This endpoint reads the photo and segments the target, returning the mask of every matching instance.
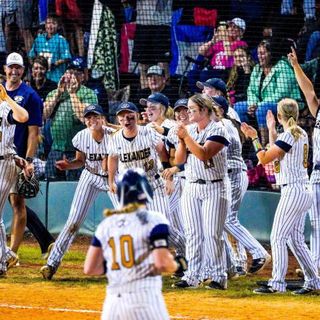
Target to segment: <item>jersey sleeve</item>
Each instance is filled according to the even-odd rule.
[[[216,128],[211,131],[208,136],[207,141],[211,141],[220,143],[224,145],[224,146],[228,146],[230,144],[229,137],[229,136],[226,129],[222,126],[217,128]]]
[[[79,151],[83,152],[83,150],[81,150],[81,143],[80,143],[82,139],[81,140],[82,132],[83,131],[81,131],[77,133],[72,140],[72,143],[75,149]]]
[[[149,127],[146,127],[148,131],[147,134],[150,135],[150,138],[152,142],[153,147],[156,147],[162,140],[162,136],[155,130]]]
[[[150,232],[149,238],[151,249],[164,248],[168,248],[169,227],[169,224],[167,220],[164,216],[157,212],[152,212],[152,228]]]
[[[116,142],[115,144],[116,137],[113,135],[111,135],[109,140],[108,143],[107,151],[109,155],[117,156],[118,154],[116,147]]]
[[[294,138],[290,132],[287,131],[283,133],[279,135],[279,136],[275,142],[275,146],[276,145],[283,150],[283,151],[288,152],[290,151],[295,141]]]

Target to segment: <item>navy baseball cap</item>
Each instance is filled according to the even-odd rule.
[[[139,113],[139,109],[138,108],[134,103],[130,102],[122,102],[118,107],[116,113],[117,116],[120,112],[124,111],[127,111]]]
[[[215,97],[211,97],[211,98],[215,104],[219,106],[219,107],[223,109],[225,116],[228,112],[229,106],[228,102],[224,97],[220,96],[213,96]]]
[[[147,99],[142,98],[142,99],[139,101],[141,105],[146,106],[147,104],[147,102],[155,103],[159,103],[163,105],[167,108],[169,107],[169,99],[164,94],[160,93],[154,93],[150,95],[149,95]]]
[[[177,108],[182,106],[183,107],[188,108],[187,103],[188,105],[188,100],[187,98],[183,98],[178,100],[177,100],[175,104],[173,109],[176,110],[174,109],[178,109]]]
[[[97,104],[92,104],[85,107],[84,112],[84,116],[85,118],[88,114],[93,113],[99,115],[104,115],[104,114],[103,110],[101,106]]]
[[[210,79],[209,79],[204,82],[197,81],[197,84],[196,82],[197,87],[203,90],[204,87],[209,87],[214,88],[218,90],[219,90],[225,94],[226,94],[227,91],[225,82],[222,80],[218,78],[212,78]]]
[[[67,66],[67,70],[70,69],[82,71],[87,67],[86,60],[82,57],[74,57],[71,61]]]

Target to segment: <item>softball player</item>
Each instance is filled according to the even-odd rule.
[[[286,288],[285,278],[288,266],[288,252],[286,246],[288,245],[298,261],[304,272],[305,276],[304,288],[292,292],[295,294],[305,294],[320,289],[320,279],[315,265],[312,259],[311,253],[305,242],[303,233],[304,229],[304,223],[306,212],[312,205],[312,193],[307,173],[308,147],[308,137],[305,131],[297,126],[296,122],[298,118],[299,110],[297,102],[291,99],[283,99],[278,103],[277,114],[279,123],[283,125],[284,132],[277,137],[275,126],[275,120],[271,111],[268,111],[267,118],[267,124],[269,131],[269,139],[271,147],[268,151],[263,151],[257,135],[257,131],[243,122],[241,127],[244,133],[249,137],[253,139],[253,143],[260,163],[265,164],[277,159],[276,174],[276,178],[277,184],[281,186],[281,197],[275,215],[271,235],[271,246],[273,258],[273,263],[272,278],[269,280],[268,285],[254,290],[256,294],[271,294],[277,292],[284,292]]]
[[[230,203],[228,192],[227,173],[227,148],[229,144],[228,135],[222,123],[211,120],[211,116],[214,111],[217,117],[219,112],[213,105],[211,99],[205,95],[197,94],[188,99],[188,108],[189,120],[193,123],[187,128],[182,125],[178,126],[177,134],[179,138],[179,143],[176,153],[176,163],[185,163],[185,170],[186,182],[182,193],[181,204],[186,242],[186,256],[189,264],[188,269],[181,280],[173,285],[182,288],[197,287],[203,279],[212,279],[207,288],[218,289],[225,289],[227,285],[226,261],[223,237],[223,231],[228,208]]]
[[[161,135],[151,128],[147,126],[141,126],[137,125],[138,117],[138,109],[133,103],[125,102],[119,105],[117,112],[117,116],[122,129],[115,133],[110,141],[109,148],[110,151],[108,159],[109,181],[110,190],[116,193],[115,178],[117,170],[121,174],[125,170],[131,168],[140,168],[145,171],[154,192],[154,197],[152,202],[148,205],[148,209],[155,210],[163,213],[171,223],[171,215],[169,209],[169,200],[164,189],[164,183],[160,175],[159,156],[165,168],[167,164],[168,156]],[[183,233],[172,226],[170,237],[170,241],[177,250],[178,255],[184,255],[185,246]]]
[[[7,269],[6,252],[6,234],[2,216],[3,210],[5,203],[8,198],[10,189],[16,179],[16,163],[21,167],[25,167],[28,163],[23,159],[15,156],[16,152],[14,148],[14,142],[15,123],[23,123],[28,121],[28,112],[16,103],[8,96],[4,87],[0,83],[0,102],[1,100],[0,109],[0,173],[1,177],[0,190],[0,265],[0,277],[5,277]]]
[[[184,269],[186,265],[184,260],[178,259],[174,260],[168,248],[169,225],[166,219],[161,213],[147,210],[146,205],[147,201],[152,201],[153,192],[146,176],[142,169],[128,169],[117,182],[117,193],[121,208],[117,210],[106,210],[106,218],[99,225],[88,251],[84,266],[84,273],[91,275],[97,275],[106,274],[108,279],[107,296],[104,305],[101,319],[107,320],[120,319],[155,319],[163,320],[169,318],[161,291],[162,283],[161,272],[174,272],[179,268]]]
[[[248,186],[248,177],[245,169],[247,169],[242,157],[242,146],[238,130],[228,116],[228,111],[229,107],[226,99],[220,96],[211,98],[215,105],[220,108],[223,114],[223,122],[230,138],[230,144],[227,149],[228,169],[228,174],[231,185],[231,205],[228,211],[225,226],[225,230],[235,238],[240,244],[239,256],[241,257],[240,266],[245,268],[246,262],[246,254],[244,248],[248,250],[252,256],[252,265],[248,271],[251,274],[256,273],[261,270],[271,261],[271,257],[263,247],[251,234],[245,227],[240,224],[238,217],[238,213],[241,202]]]
[[[58,169],[63,170],[77,169],[85,166],[85,170],[82,171],[75,193],[72,203],[68,219],[63,229],[54,244],[48,257],[47,264],[40,269],[40,271],[44,279],[50,280],[56,272],[64,255],[72,243],[78,231],[86,216],[90,206],[101,191],[107,192],[111,200],[114,207],[118,207],[116,196],[110,192],[107,186],[107,173],[102,167],[104,159],[108,156],[108,141],[113,130],[107,127],[103,126],[104,118],[102,108],[98,105],[88,105],[84,111],[84,117],[87,128],[77,133],[72,142],[76,150],[76,158],[70,162],[66,159],[55,162]]]
[[[316,122],[313,133],[313,170],[311,176],[311,182],[313,193],[313,203],[309,213],[311,223],[310,246],[311,251],[319,273],[320,273],[320,117],[319,106],[320,104],[311,81],[308,78],[304,73],[298,62],[294,48],[288,57],[294,69],[295,75],[300,87],[304,94],[311,114],[316,118]]]

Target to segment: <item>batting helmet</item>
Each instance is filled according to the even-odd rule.
[[[143,170],[136,168],[134,169],[129,169],[120,176],[117,185],[117,193],[119,201],[121,206],[128,205],[126,204],[137,202],[142,203],[151,202],[153,197],[153,191]]]

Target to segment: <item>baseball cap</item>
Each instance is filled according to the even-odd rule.
[[[244,20],[240,18],[236,17],[238,18],[235,18],[230,21],[227,22],[230,24],[232,23],[244,31],[246,30],[246,24]]]
[[[14,64],[18,65],[22,67],[24,67],[23,57],[18,53],[14,52],[8,55],[6,59],[6,66],[14,65]]]
[[[159,66],[157,65],[153,65],[155,66],[151,66],[147,71],[147,77],[153,75],[155,75],[164,76],[165,74],[164,70]]]
[[[216,105],[217,105],[224,110],[224,111],[225,116],[228,112],[229,106],[228,102],[224,97],[220,96],[213,96],[215,97],[211,97],[211,98]]]
[[[149,95],[147,99],[142,98],[140,101],[139,101],[141,105],[146,106],[147,104],[147,102],[155,103],[159,103],[168,108],[169,104],[169,99],[164,94],[160,93],[154,93],[150,95]]]
[[[125,111],[135,112],[138,113],[139,111],[138,107],[133,103],[131,102],[122,102],[118,107],[116,113],[117,116],[120,112]]]
[[[183,107],[187,108],[188,100],[187,98],[184,98],[177,100],[175,104],[173,109],[175,110],[176,109],[179,107],[183,106]]]
[[[204,82],[197,81],[196,85],[197,85],[198,88],[202,89],[205,87],[209,87],[214,88],[221,91],[224,94],[226,94],[226,85],[224,81],[218,78],[212,78],[210,79],[209,79]]]
[[[98,115],[102,115],[104,114],[103,110],[101,106],[97,104],[92,104],[85,107],[84,112],[84,117],[86,117],[89,113],[93,113]]]
[[[87,66],[85,59],[82,57],[74,57],[71,61],[67,66],[67,69],[71,69],[75,70],[84,71],[84,70]]]

